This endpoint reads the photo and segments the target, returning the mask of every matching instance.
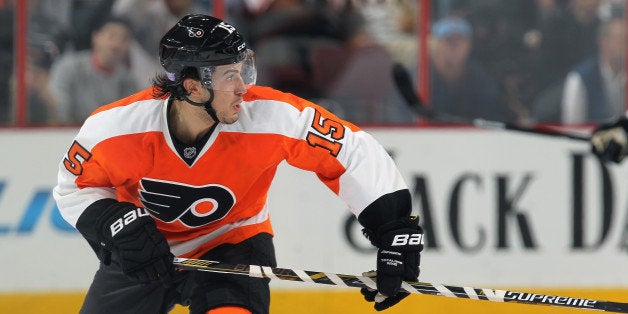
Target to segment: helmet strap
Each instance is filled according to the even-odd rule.
[[[214,93],[212,89],[208,89],[210,93],[210,98],[207,102],[201,103],[190,100],[185,94],[182,98],[187,102],[195,106],[198,106],[203,107],[213,120],[217,123],[219,122],[216,112],[211,106],[211,104],[214,98]]]

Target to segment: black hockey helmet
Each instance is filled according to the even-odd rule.
[[[256,74],[253,53],[248,47],[243,38],[234,27],[215,17],[200,14],[186,15],[161,38],[159,51],[160,63],[166,71],[169,79],[177,82],[181,77],[181,73],[185,68],[192,67],[197,69],[202,83],[209,89],[218,89],[212,85],[212,75],[215,71],[216,66],[234,64],[242,62],[243,66],[240,73],[245,85],[255,84]]]

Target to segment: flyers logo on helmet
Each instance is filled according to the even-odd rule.
[[[193,27],[189,27],[187,28],[188,32],[188,36],[191,37],[201,38],[204,34],[204,32],[202,29]]]
[[[141,187],[140,191],[141,201],[144,207],[151,212],[154,217],[166,223],[170,223],[178,220],[183,224],[189,227],[200,227],[222,219],[228,214],[235,203],[235,198],[234,193],[225,186],[213,184],[202,186],[194,186],[181,183],[144,178],[140,181]]]

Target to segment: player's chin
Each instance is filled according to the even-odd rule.
[[[232,124],[238,121],[239,117],[239,113],[235,113],[229,116],[223,117],[220,119],[222,123],[227,124]]]

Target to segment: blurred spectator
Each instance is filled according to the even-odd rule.
[[[600,19],[604,21],[620,16],[623,16],[625,12],[626,0],[601,0],[599,7],[598,14]]]
[[[341,43],[354,33],[355,25],[361,22],[349,2],[339,7],[330,6],[323,2],[296,0],[274,0],[266,3],[265,7],[258,9],[257,14],[252,21],[249,28],[250,33],[249,37],[255,49],[258,68],[258,82],[263,85],[268,85],[305,98],[315,98],[319,96],[318,92],[313,85],[311,80],[313,68],[310,64],[310,56],[312,49],[322,46]]]
[[[89,49],[91,45],[91,35],[96,27],[100,26],[103,19],[110,15],[113,5],[125,0],[29,0],[30,9],[29,32],[29,40],[32,45],[45,46],[47,51],[56,55],[64,52],[79,51]],[[132,72],[137,85],[141,88],[150,86],[152,84],[145,74],[155,74],[162,70],[155,57],[156,51],[149,55],[140,47],[136,40],[132,40],[128,60],[131,65]]]
[[[100,0],[96,1],[90,0],[71,0],[70,25],[70,33],[73,45],[73,49],[77,51],[90,49],[92,41],[92,31],[98,27],[98,24],[102,17],[110,14],[113,4],[116,0]]]
[[[126,21],[118,18],[106,18],[102,23],[92,34],[92,50],[73,52],[65,55],[54,63],[51,70],[50,87],[56,103],[53,121],[68,124],[77,124],[82,122],[93,110],[102,105],[131,94],[138,90],[130,72],[128,63],[129,49],[132,40],[130,27]]]
[[[195,0],[117,0],[112,9],[112,14],[124,18],[130,22],[136,39],[139,44],[149,56],[157,60],[158,50],[160,40],[164,33],[180,20],[184,15],[195,13],[206,13],[201,5],[197,4]]]
[[[465,20],[458,17],[446,17],[435,23],[432,28],[431,51],[430,55],[432,63],[431,102],[432,109],[439,113],[467,119],[482,118],[491,120],[508,121],[516,120],[514,114],[504,105],[500,102],[498,86],[494,79],[488,75],[486,71],[481,65],[470,58],[472,46],[472,26]]]
[[[389,50],[394,61],[402,64],[407,68],[416,68],[418,59],[419,41],[417,35],[417,0],[399,0],[395,6],[396,10],[393,19],[395,23],[395,31],[389,35],[387,41],[382,42]]]
[[[524,120],[529,115],[525,90],[526,51],[523,40],[524,35],[534,22],[536,11],[536,5],[534,1],[526,0],[481,0],[479,1],[467,1],[466,5],[462,6],[461,10],[473,27],[474,32],[473,41],[472,58],[481,64],[486,70],[490,76],[494,78],[498,86],[501,101],[516,113],[520,120]]]
[[[393,83],[392,72],[393,58],[388,48],[376,40],[367,27],[359,11],[353,11],[349,10],[344,12],[348,18],[344,19],[350,26],[346,29],[341,42],[329,42],[312,47],[311,55],[312,81],[316,90],[320,92],[320,96],[317,101],[342,118],[360,124],[389,124],[410,123],[414,122],[414,115],[400,97]]]
[[[416,6],[417,0],[392,0],[388,1],[353,1],[364,17],[365,23],[365,31],[371,35],[375,41],[385,46],[399,34],[399,23],[408,21],[402,21],[403,14],[416,12],[412,7],[412,5]],[[402,6],[407,12],[401,12]]]
[[[355,14],[355,8],[350,1],[338,6],[322,1],[290,0],[275,0],[267,2],[263,10],[258,10],[250,28],[252,43],[256,45],[270,38],[285,36],[290,37],[298,37],[321,38],[340,40],[347,38],[349,34],[354,34]],[[351,18],[348,22],[345,18]]]
[[[375,42],[387,48],[392,56],[393,60],[402,64],[408,68],[415,68],[417,64],[418,52],[417,19],[418,1],[414,0],[390,0],[388,1],[349,1],[354,10],[359,12],[361,16],[362,31],[370,35]]]
[[[57,43],[61,52],[86,50],[90,48],[91,42],[91,33],[98,25],[103,16],[108,16],[115,0],[29,0],[29,4],[34,18],[32,26],[37,28],[39,32],[46,34]]]
[[[598,55],[590,58],[576,66],[568,75],[566,79],[562,103],[562,123],[596,123],[614,121],[626,111],[625,104],[626,68],[625,60],[626,42],[626,24],[624,18],[613,18],[601,25],[598,35]]]
[[[29,48],[29,54],[28,63],[26,71],[26,78],[28,89],[28,104],[29,108],[28,113],[28,122],[37,125],[51,124],[53,116],[52,114],[55,110],[55,101],[50,89],[49,84],[50,69],[55,55],[46,45],[46,41],[42,41],[40,44],[32,43]]]
[[[537,75],[543,75],[547,73],[539,72],[541,60],[542,31],[548,28],[548,23],[562,17],[564,4],[567,0],[511,0],[507,1],[497,0],[449,0],[447,1],[438,1],[439,12],[465,17],[473,27],[473,48],[471,54],[472,58],[483,66],[489,74],[497,83],[501,102],[516,114],[516,120],[521,122],[530,120],[536,99],[540,90],[545,90],[545,83],[539,84]],[[543,97],[544,100],[551,97]]]
[[[376,42],[365,33],[360,33],[349,44],[342,46],[331,46],[313,52],[314,66],[315,80],[323,92],[323,98],[317,101],[340,117],[358,124],[370,123],[383,124],[401,124],[414,122],[414,115],[400,97],[394,85],[391,71],[393,63],[392,58],[387,48]],[[323,62],[330,66],[325,75],[321,70]]]
[[[116,0],[112,10],[114,16],[117,16],[129,21],[135,38],[131,43],[129,57],[131,65],[131,72],[137,86],[141,88],[149,87],[151,83],[149,78],[163,70],[159,64],[158,57],[158,45],[161,38],[165,32],[181,19],[184,15],[195,13],[206,13],[208,3],[204,1],[192,0]]]
[[[598,14],[600,0],[569,0],[563,13],[553,15],[547,19],[541,27],[540,32],[541,36],[535,64],[533,64],[531,80],[536,86],[532,88],[535,94],[550,88],[562,90],[562,83],[568,71],[578,63],[595,54],[597,49],[596,34],[600,21]],[[559,98],[555,99],[553,103],[560,102]]]

